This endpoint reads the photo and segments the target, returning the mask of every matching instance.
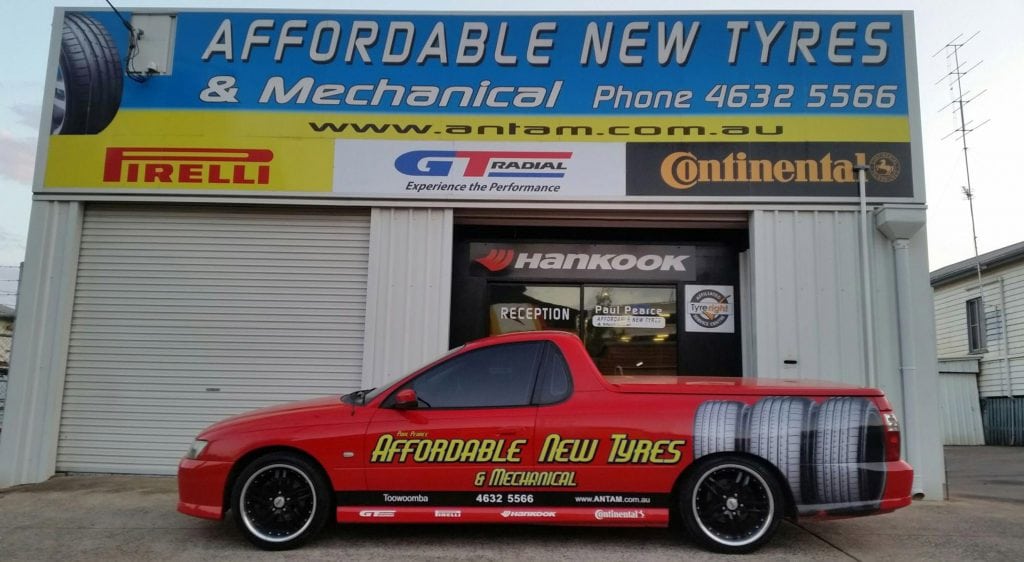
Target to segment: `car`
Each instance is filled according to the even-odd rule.
[[[243,534],[255,545],[272,551],[296,547],[314,537],[331,518],[341,523],[493,523],[656,527],[673,525],[708,549],[729,553],[751,552],[769,540],[783,518],[849,516],[890,512],[911,503],[912,467],[901,459],[899,425],[882,391],[838,384],[761,378],[602,375],[578,337],[570,333],[538,331],[496,336],[469,343],[406,376],[377,388],[267,408],[224,420],[201,432],[179,465],[179,512],[219,521],[229,512]]]

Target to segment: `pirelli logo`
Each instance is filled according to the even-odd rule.
[[[106,150],[103,178],[104,183],[122,183],[163,185],[172,184],[207,184],[231,186],[269,185],[271,178],[271,163],[275,157],[271,149],[131,147],[111,147]]]

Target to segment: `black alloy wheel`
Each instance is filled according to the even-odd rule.
[[[296,547],[315,535],[325,524],[331,503],[327,485],[319,470],[301,457],[285,453],[274,453],[261,457],[249,465],[237,478],[233,487],[232,506],[236,523],[250,541],[266,550],[282,550]]]
[[[729,455],[712,458],[698,466],[688,479],[680,496],[680,511],[689,534],[709,549],[727,553],[746,553],[755,550],[769,540],[777,528],[784,510],[784,497],[776,478],[757,462],[743,457]]]

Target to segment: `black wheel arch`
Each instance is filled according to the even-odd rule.
[[[265,455],[275,453],[285,453],[294,455],[303,459],[312,465],[332,488],[329,492],[331,503],[330,508],[334,508],[335,492],[331,478],[320,462],[311,454],[297,447],[279,445],[281,446],[265,446],[248,451],[233,464],[222,491],[222,500],[225,514],[232,508],[231,501],[232,491],[239,476],[253,461]]]
[[[781,471],[772,463],[762,457],[744,451],[724,451],[705,455],[692,462],[680,472],[675,481],[670,494],[672,505],[670,513],[670,518],[676,518],[680,516],[678,509],[681,490],[687,479],[702,465],[723,457],[742,458],[757,463],[768,471],[776,480],[784,497],[785,504],[783,514],[785,518],[795,522],[798,518],[798,509],[791,489]]]

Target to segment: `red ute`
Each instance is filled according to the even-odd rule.
[[[264,409],[225,420],[203,431],[179,466],[179,512],[219,520],[229,510],[247,538],[266,549],[294,548],[317,533],[330,517],[344,523],[520,523],[631,526],[666,526],[675,511],[690,536],[712,550],[748,553],[768,541],[783,517],[884,513],[909,504],[913,468],[900,459],[899,425],[881,391],[834,384],[762,379],[670,377],[606,377],[599,373],[576,335],[552,332],[530,332],[483,339],[464,346],[395,383],[371,390]]]

